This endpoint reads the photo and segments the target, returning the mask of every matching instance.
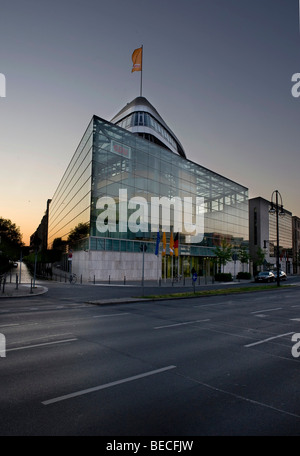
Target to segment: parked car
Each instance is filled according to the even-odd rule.
[[[279,279],[282,280],[287,280],[287,276],[285,272],[284,271],[280,271],[279,275]],[[277,280],[277,271],[274,271],[275,280]]]
[[[275,280],[275,276],[273,272],[271,271],[261,271],[263,272],[259,272],[257,276],[255,278],[255,282],[274,282]]]

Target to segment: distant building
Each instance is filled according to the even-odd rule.
[[[44,215],[37,229],[30,237],[30,246],[33,251],[37,247],[38,251],[46,250],[47,249],[48,241],[48,227],[49,207],[52,199],[48,199],[47,202],[47,207]]]
[[[249,251],[253,260],[254,272],[261,269],[276,269],[277,236],[276,225],[276,215],[269,212],[271,206],[271,202],[260,197],[249,199]],[[288,274],[293,273],[293,234],[292,213],[283,208],[284,216],[279,216],[279,250],[280,268]],[[265,254],[265,259],[263,265],[257,265],[259,248],[263,250]]]
[[[293,230],[293,267],[294,273],[299,273],[300,271],[300,218],[296,216],[292,216]]]

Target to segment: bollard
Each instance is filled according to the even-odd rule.
[[[95,274],[94,276],[93,282],[95,285]]]
[[[18,290],[18,274],[16,274],[16,290]]]
[[[33,279],[31,279],[31,284],[30,293],[33,294]]]
[[[81,273],[80,283],[82,284],[82,275]]]
[[[109,285],[110,283],[110,274],[109,276]]]
[[[185,277],[184,275],[183,282],[184,287],[185,285]]]
[[[3,279],[3,286],[2,291],[4,294],[6,281],[6,276],[4,276]]]
[[[126,285],[126,276],[124,276],[124,285]]]
[[[159,280],[159,286],[161,286],[161,277]]]

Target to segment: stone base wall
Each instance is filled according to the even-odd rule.
[[[72,270],[78,277],[82,276],[82,280],[86,282],[95,280],[108,281],[110,276],[110,281],[123,281],[125,276],[127,280],[142,280],[143,258],[143,253],[101,251],[74,251],[72,261]],[[144,280],[156,280],[161,277],[161,256],[157,257],[156,255],[144,253]]]

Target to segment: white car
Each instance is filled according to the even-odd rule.
[[[279,275],[279,279],[282,280],[287,280],[287,276],[285,272],[284,271],[280,271]],[[274,271],[275,280],[277,280],[277,271]]]

